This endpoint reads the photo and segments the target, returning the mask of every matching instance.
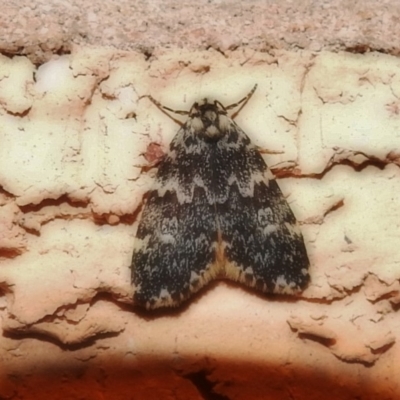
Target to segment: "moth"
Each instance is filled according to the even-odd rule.
[[[309,261],[303,238],[297,222],[275,179],[256,147],[233,119],[249,100],[255,91],[257,84],[250,93],[238,102],[225,107],[217,100],[210,102],[206,99],[193,105],[189,111],[176,111],[164,106],[149,96],[150,100],[164,112],[168,111],[187,116],[159,164],[154,184],[145,197],[141,218],[138,225],[131,265],[132,281],[134,288],[134,302],[149,309],[179,305],[213,279],[224,278],[241,283],[263,293],[297,293],[304,289],[309,281]],[[239,109],[229,117],[228,112],[235,108]]]

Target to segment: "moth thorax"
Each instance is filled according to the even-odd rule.
[[[207,138],[213,140],[218,140],[223,137],[226,133],[227,123],[227,116],[212,110],[208,110],[207,112],[202,115],[202,120],[204,128],[204,133]]]
[[[209,125],[205,130],[205,134],[207,137],[208,138],[213,140],[217,140],[223,136],[224,136],[224,132],[216,125]]]

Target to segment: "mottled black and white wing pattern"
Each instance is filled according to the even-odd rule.
[[[205,99],[200,103],[195,103],[188,114],[188,118],[171,143],[168,152],[160,163],[154,185],[147,194],[135,241],[132,262],[132,282],[135,288],[134,302],[147,308],[154,308],[178,305],[214,278],[226,278],[240,282],[261,292],[294,294],[303,290],[309,282],[309,262],[303,238],[294,216],[279,188],[277,183],[256,147],[228,114],[228,109],[217,101],[209,102]],[[249,96],[233,106],[248,100]]]

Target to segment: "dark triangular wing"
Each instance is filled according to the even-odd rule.
[[[281,192],[276,181],[263,160],[261,155],[245,134],[232,120],[224,140],[226,144],[221,143],[215,156],[224,160],[226,180],[229,188],[229,200],[216,202],[218,225],[221,231],[225,258],[225,273],[228,278],[240,282],[264,292],[285,293],[295,293],[305,288],[309,281],[309,262],[303,238],[293,213]],[[236,146],[227,144],[235,142]]]
[[[149,308],[177,305],[217,275],[218,236],[216,223],[215,206],[206,186],[211,179],[211,171],[205,169],[204,151],[197,151],[202,145],[196,135],[187,127],[183,127],[172,141],[169,151],[159,166],[154,186],[148,194],[137,232],[132,260],[132,281],[135,287],[134,299],[136,303]]]

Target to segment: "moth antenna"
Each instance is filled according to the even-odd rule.
[[[150,95],[144,95],[139,98],[139,100],[146,97],[147,98],[162,112],[180,126],[183,126],[183,122],[180,121],[169,114],[168,112],[171,112],[180,115],[188,115],[190,111],[179,110],[175,110],[165,106],[155,99]]]
[[[227,110],[229,110],[235,108],[241,104],[242,104],[240,108],[235,112],[231,115],[231,119],[234,119],[245,106],[250,99],[253,95],[258,85],[256,83],[255,85],[249,93],[243,98],[241,100],[226,107],[224,108]]]

